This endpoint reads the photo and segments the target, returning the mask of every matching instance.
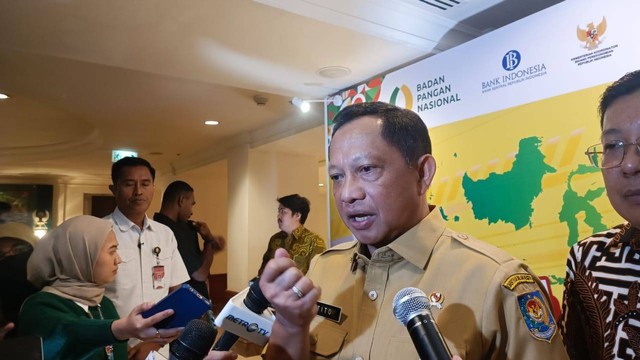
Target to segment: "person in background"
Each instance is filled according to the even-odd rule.
[[[606,231],[594,234],[572,246],[568,255],[560,327],[568,354],[571,359],[636,359],[640,357],[640,314],[638,308],[640,297],[640,71],[634,71],[623,76],[608,87],[600,97],[599,108],[601,135],[600,142],[587,148],[586,154],[593,165],[601,169],[608,198],[614,210],[626,221]]]
[[[112,184],[109,188],[115,197],[117,206],[113,213],[104,218],[113,223],[113,228],[119,243],[119,253],[122,260],[119,272],[114,281],[107,285],[105,294],[113,301],[120,315],[129,314],[138,303],[158,301],[190,279],[177,247],[177,242],[170,228],[148,218],[146,214],[154,195],[155,170],[145,159],[134,157],[125,157],[114,163],[111,170]],[[160,351],[161,356],[168,357],[168,347],[159,350],[161,344],[154,342],[140,342],[134,339],[130,341],[130,359],[145,359],[151,351]]]
[[[136,337],[164,344],[179,334],[181,329],[155,329],[153,324],[173,314],[173,310],[167,310],[145,319],[139,314],[151,307],[153,303],[145,303],[135,307],[131,313],[120,319],[113,304],[105,294],[105,286],[115,278],[121,260],[117,253],[118,243],[110,222],[87,215],[71,218],[52,230],[37,244],[28,264],[28,279],[42,289],[25,301],[20,313],[20,334],[42,337],[44,359],[128,359],[126,339]]]
[[[173,232],[177,241],[179,251],[191,278],[188,283],[201,294],[209,299],[208,281],[209,273],[215,253],[224,249],[225,241],[222,236],[214,236],[205,222],[189,220],[193,213],[193,207],[196,203],[194,189],[184,181],[173,181],[165,190],[163,195],[160,213],[155,213],[153,219],[169,227]],[[203,249],[200,248],[198,233],[203,239]]]
[[[39,290],[27,280],[27,262],[32,252],[37,240],[31,227],[21,223],[8,222],[0,224],[0,315],[1,323],[5,328],[5,332],[4,337],[10,338],[16,336],[19,331],[19,312],[23,302],[30,295]]]
[[[8,203],[9,202],[0,201],[0,223],[2,223],[6,222],[6,221],[2,215],[8,213],[10,213],[12,210],[12,204]]]
[[[525,264],[499,249],[465,234],[447,228],[438,208],[427,203],[426,195],[436,171],[436,161],[431,152],[431,143],[427,129],[421,118],[414,112],[381,102],[355,104],[344,108],[335,117],[329,155],[328,171],[338,212],[357,240],[335,246],[313,259],[305,281],[290,262],[278,261],[261,279],[262,290],[275,308],[315,298],[318,285],[323,292],[318,300],[336,310],[332,316],[312,318],[310,325],[294,316],[286,316],[277,311],[275,317],[284,316],[279,332],[291,335],[288,344],[266,349],[286,359],[294,350],[309,349],[314,358],[351,359],[414,359],[418,356],[406,328],[393,315],[393,297],[405,287],[415,287],[427,293],[433,316],[452,355],[468,359],[566,359],[566,354],[542,284]],[[301,351],[298,360],[311,358]]]
[[[269,241],[268,247],[263,256],[263,260],[257,276],[261,275],[268,261],[273,258],[276,249],[281,248],[286,249],[292,259],[303,273],[307,272],[312,258],[326,250],[326,242],[318,235],[305,228],[304,225],[310,211],[310,203],[308,199],[297,194],[291,194],[277,199],[279,204],[278,209],[277,221],[280,231],[272,236]]]

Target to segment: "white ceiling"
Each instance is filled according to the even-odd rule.
[[[301,114],[289,102],[292,96],[315,100],[379,74],[445,50],[561,1],[557,0],[225,0],[0,0],[0,91],[11,97],[0,102],[0,175],[19,177],[47,176],[72,181],[109,178],[111,149],[120,148],[135,150],[162,172],[182,172],[224,158],[228,150],[242,143],[272,151],[294,151],[324,159],[321,103],[314,103],[310,114]],[[335,79],[318,75],[318,69],[335,65],[349,69],[349,74]],[[256,94],[268,97],[267,105],[257,106],[253,99]],[[216,128],[202,125],[207,118],[222,122]]]

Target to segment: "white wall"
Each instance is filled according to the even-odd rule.
[[[256,275],[270,236],[279,231],[276,220],[278,204],[276,198],[289,194],[296,193],[309,198],[312,203],[312,211],[305,225],[326,239],[326,202],[318,190],[318,162],[311,156],[252,150],[246,147],[232,152],[228,160],[229,206],[229,236],[228,285],[229,289],[237,291],[246,287],[247,281]]]

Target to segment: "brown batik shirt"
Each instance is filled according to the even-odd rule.
[[[640,291],[640,231],[627,223],[593,235],[571,247],[568,257],[562,310],[563,314],[559,325],[567,351],[571,359],[640,359],[640,309],[638,308]]]

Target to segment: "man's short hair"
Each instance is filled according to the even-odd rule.
[[[382,119],[381,135],[384,140],[389,144],[399,150],[402,155],[409,166],[416,165],[420,157],[426,154],[431,154],[431,142],[427,127],[420,117],[415,112],[382,102],[367,102],[350,105],[344,108],[337,114],[333,121],[333,126],[332,137],[336,134],[342,126],[358,118],[366,116],[370,116]]]
[[[301,213],[300,223],[304,224],[307,218],[310,211],[310,202],[308,199],[297,194],[293,194],[284,196],[277,199],[278,202],[283,206],[291,210],[293,214],[298,213]]]
[[[601,130],[603,127],[604,117],[605,113],[612,103],[622,97],[640,90],[640,69],[632,72],[629,72],[613,83],[605,90],[600,99],[598,110],[600,117]]]
[[[153,181],[155,181],[155,170],[148,161],[142,158],[136,157],[125,157],[112,164],[111,175],[113,185],[117,185],[117,182],[122,174],[122,170],[127,167],[132,167],[143,166],[148,168],[150,172]]]
[[[179,197],[180,196],[185,193],[193,193],[194,189],[187,183],[183,181],[177,180],[168,185],[166,189],[163,194],[162,203],[162,207],[170,204],[176,202]]]

